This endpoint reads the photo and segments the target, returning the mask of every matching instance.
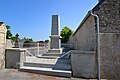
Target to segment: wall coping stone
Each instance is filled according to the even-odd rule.
[[[75,54],[82,54],[80,53],[85,54],[95,54],[95,51],[87,51],[75,50],[71,50],[70,53]]]
[[[119,34],[120,36],[120,33],[99,33],[102,34]]]
[[[26,51],[27,49],[15,48],[7,48],[6,50],[18,51]]]

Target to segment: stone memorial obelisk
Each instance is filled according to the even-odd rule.
[[[62,53],[61,43],[60,38],[60,19],[58,15],[52,15],[52,26],[51,30],[50,43],[50,50],[47,52],[52,53]]]

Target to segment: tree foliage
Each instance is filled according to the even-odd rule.
[[[17,39],[18,32],[15,36],[11,33],[10,29],[12,28],[8,25],[6,25],[7,31],[6,35],[6,39],[10,39],[15,42]],[[23,40],[25,44],[26,43],[33,42],[32,38],[25,38],[21,39],[18,37],[19,40]]]
[[[11,39],[14,43],[16,41],[16,37],[14,36],[12,36]]]
[[[6,39],[11,39],[13,35],[12,34],[10,30],[12,28],[8,25],[6,25],[7,30]]]
[[[47,43],[50,41],[48,40],[43,41],[46,43]]]
[[[12,28],[8,25],[6,25],[7,31],[6,35],[6,39],[11,39],[14,43],[16,40],[16,36],[13,35],[10,30]]]
[[[25,42],[23,43],[28,43],[33,42],[32,38],[25,38],[25,36],[22,40]]]
[[[62,36],[61,41],[63,43],[68,43],[66,42],[70,39],[69,38],[73,33],[73,32],[69,27],[65,26],[62,30],[60,34],[61,38]]]

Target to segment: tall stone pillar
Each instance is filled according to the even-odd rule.
[[[60,29],[59,16],[57,15],[52,15],[52,22],[51,35],[50,37],[51,39],[50,49],[60,49]]]
[[[5,64],[5,55],[6,41],[6,34],[7,30],[5,25],[4,22],[0,22],[0,68],[4,68]]]
[[[61,53],[62,49],[61,48],[60,33],[60,19],[58,15],[52,15],[52,24],[51,33],[50,40],[51,38],[50,43],[50,48],[49,52],[54,53]]]

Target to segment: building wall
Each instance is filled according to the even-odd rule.
[[[84,51],[85,50],[90,51],[94,51],[95,49],[95,39],[96,41],[95,36],[96,36],[95,31],[95,20],[93,16],[89,16],[88,18],[81,27],[76,33],[73,37],[75,39],[73,39],[75,43],[74,42],[75,46],[75,49]]]
[[[102,33],[100,34],[101,38],[101,78],[114,79],[120,79],[120,33],[116,34],[118,33]]]
[[[74,40],[74,36],[70,36],[70,37],[67,43],[71,49],[75,49],[75,45],[76,47]]]
[[[101,53],[100,57],[101,63],[101,78],[114,79],[116,79],[115,80],[120,78],[120,0],[101,0],[98,4],[98,5],[93,8],[93,12],[99,16],[100,20],[100,35],[101,41],[100,39],[101,51],[100,49]],[[93,51],[95,50],[97,52],[96,48],[94,47],[98,47],[96,45],[96,41],[95,22],[94,18],[90,16],[83,22],[83,25],[78,26],[81,27],[77,29],[75,34],[73,35],[71,39],[69,39],[69,43],[73,43],[72,42],[77,46],[74,46],[75,49],[82,51],[87,51],[91,50]],[[80,57],[85,56],[87,56],[87,54],[83,54],[83,55],[78,57],[80,63],[81,60]],[[95,54],[96,59],[97,61],[97,53],[96,52]],[[72,54],[72,56],[75,56],[77,54]],[[83,61],[86,60],[85,58]],[[79,55],[81,55],[80,52]],[[87,75],[86,78],[88,77]],[[80,75],[82,75],[81,73]],[[76,68],[77,70],[77,67]]]
[[[100,22],[100,32],[102,33],[101,36],[101,78],[115,79],[119,79],[120,77],[120,0],[101,0],[101,1],[94,9],[93,7],[93,12],[99,16]]]
[[[71,52],[70,50],[71,55],[71,59],[72,71],[73,77],[77,77],[88,78],[97,78],[97,67],[95,55],[95,51],[84,51],[76,50],[72,50]]]
[[[85,22],[81,25],[79,27],[76,31],[76,33],[72,36],[70,37],[68,43],[69,43],[71,48],[76,49],[73,51],[71,51],[71,64],[74,78],[75,77],[91,78],[97,78],[97,68],[96,59],[97,61],[96,57],[95,48],[96,50],[95,44],[96,46],[96,33],[95,22],[95,18],[92,16],[88,16]]]
[[[3,22],[0,22],[0,68],[3,67],[4,67],[4,59],[5,51],[6,39],[6,32],[7,30]]]
[[[120,33],[120,0],[101,0],[99,4],[95,7],[93,8],[93,12],[99,16],[100,20],[100,32],[103,33]]]

